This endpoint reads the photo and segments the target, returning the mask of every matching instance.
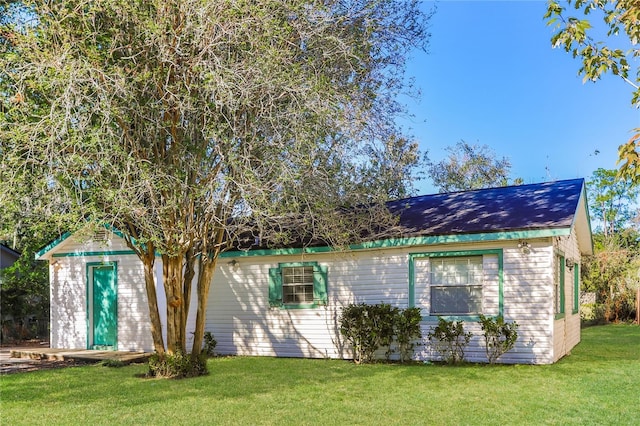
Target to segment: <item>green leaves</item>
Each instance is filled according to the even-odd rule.
[[[618,179],[630,181],[636,185],[640,185],[640,129],[634,129],[635,134],[631,137],[627,143],[620,145],[619,150],[619,159],[617,164],[622,163],[617,175]]]
[[[479,321],[484,336],[485,344],[485,348],[487,359],[490,364],[494,364],[500,356],[512,349],[515,345],[518,335],[517,331],[518,325],[515,321],[510,323],[506,323],[503,317],[499,316],[495,318],[487,317],[480,314]]]
[[[395,351],[399,354],[401,362],[410,360],[413,354],[413,350],[416,343],[422,336],[420,325],[421,319],[420,309],[415,307],[402,309],[383,303],[373,305],[363,304],[351,304],[343,308],[339,318],[340,332],[351,345],[354,351],[354,362],[357,364],[370,362],[374,360],[376,351],[387,346],[387,360],[393,352],[392,346],[395,345]]]
[[[464,331],[464,321],[447,320],[438,316],[438,325],[432,328],[428,335],[429,340],[433,342],[435,351],[439,353],[444,361],[449,364],[457,364],[464,361],[465,354],[465,350],[474,333]]]
[[[589,207],[596,229],[604,234],[606,239],[615,238],[617,233],[626,228],[636,213],[634,206],[638,197],[637,184],[630,179],[624,177],[620,177],[616,170],[609,170],[600,168],[595,171],[588,183]],[[636,152],[631,148],[631,155]]]
[[[510,184],[509,173],[511,166],[510,162],[507,158],[497,159],[495,155],[487,145],[472,145],[460,140],[454,147],[448,147],[449,157],[437,163],[430,162],[427,158],[427,172],[440,192],[448,192],[470,190],[498,186],[505,186]],[[522,180],[516,179],[511,183],[519,184]]]
[[[617,76],[633,87],[631,103],[636,106],[640,106],[640,68],[636,67],[634,73],[632,68],[640,55],[640,50],[637,45],[640,38],[640,5],[634,0],[603,1],[599,0],[567,0],[567,6],[573,5],[576,14],[582,13],[585,17],[568,16],[569,12],[556,1],[549,1],[544,17],[547,21],[547,25],[553,25],[556,32],[551,39],[552,47],[561,47],[575,58],[579,58],[582,63],[578,73],[583,76],[583,82],[600,80],[607,72]],[[620,147],[618,163],[622,163],[620,176],[626,176],[637,181],[639,164],[638,155],[639,148],[630,141]],[[609,38],[606,43],[592,39],[592,34],[603,26]]]
[[[405,193],[416,158],[416,149],[392,123],[401,109],[395,97],[402,88],[406,54],[426,45],[428,16],[417,1],[368,0],[316,2],[294,1],[109,0],[98,2],[71,0],[48,2],[25,0],[33,24],[16,29],[23,16],[16,12],[0,18],[0,93],[23,94],[26,101],[11,105],[2,97],[0,132],[3,200],[25,195],[17,189],[23,181],[54,194],[67,212],[116,227],[129,240],[145,241],[143,259],[153,259],[154,252],[191,263],[196,253],[214,257],[248,237],[258,236],[262,244],[325,242],[338,245],[362,238],[391,219],[381,207],[388,197]],[[342,213],[345,206],[374,206],[353,211],[352,217]]]

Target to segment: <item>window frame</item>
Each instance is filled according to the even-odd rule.
[[[431,316],[469,316],[482,314],[483,310],[483,295],[484,279],[483,256],[455,256],[445,257],[429,258],[429,289],[430,311]],[[444,290],[448,288],[455,289],[465,289],[470,301],[474,304],[476,309],[466,312],[456,312],[452,310],[439,312],[434,309],[434,292],[437,296],[438,290]],[[448,282],[452,277],[451,272],[454,273],[454,281],[463,278],[466,282],[464,283],[456,283]],[[474,300],[475,293],[479,287],[480,291],[479,304]],[[458,265],[464,265],[464,274],[458,275]],[[476,275],[478,272],[472,265],[479,265],[479,281]],[[475,278],[471,281],[469,277],[472,272]],[[443,279],[439,281],[434,280],[438,275]],[[442,266],[442,271],[437,270],[438,266]],[[465,260],[465,263],[459,263],[458,260]],[[452,266],[453,271],[446,271]]]
[[[282,278],[282,288],[283,304],[306,304],[313,303],[314,297],[313,293],[314,285],[314,272],[312,266],[288,266],[281,268]],[[290,295],[294,298],[301,295],[304,296],[304,300],[293,301],[289,302],[286,300]],[[305,289],[301,292],[299,290],[301,289]],[[286,291],[289,289],[293,291]]]
[[[289,262],[285,263],[278,263],[277,267],[269,269],[269,304],[271,308],[292,309],[296,309],[313,308],[326,305],[328,300],[327,283],[328,269],[326,265],[321,265],[316,262]],[[284,276],[284,271],[288,268],[295,268],[299,267],[313,267],[313,302],[285,303],[283,298]]]
[[[439,257],[457,257],[482,256],[484,265],[484,255],[497,256],[497,261],[498,269],[497,273],[498,297],[498,314],[490,316],[504,316],[504,256],[502,247],[495,249],[466,250],[460,251],[451,251],[431,252],[409,253],[409,307],[415,307],[416,269],[415,262],[426,258]],[[441,317],[450,320],[479,321],[479,315],[438,315]],[[438,316],[429,314],[422,317],[422,321],[434,321]],[[483,280],[483,295],[486,284]]]

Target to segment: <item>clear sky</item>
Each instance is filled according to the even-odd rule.
[[[400,122],[420,143],[421,148],[435,162],[447,156],[445,149],[462,139],[470,143],[488,145],[498,156],[510,158],[512,177],[520,177],[527,183],[582,177],[588,179],[596,168],[616,168],[617,147],[632,136],[631,130],[640,126],[640,111],[631,106],[632,87],[615,76],[609,76],[596,83],[582,83],[582,77],[576,75],[581,63],[562,49],[552,49],[550,41],[552,31],[543,18],[546,8],[546,1],[460,1],[444,0],[436,3],[437,10],[430,23],[430,47],[427,53],[415,52],[410,60],[407,75],[416,78],[415,86],[422,93],[418,99],[409,98],[404,101],[413,117]],[[418,182],[418,192],[422,194],[437,192],[429,181]],[[424,2],[424,8],[431,8],[435,2]]]

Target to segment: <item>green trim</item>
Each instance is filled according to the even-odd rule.
[[[117,261],[108,261],[106,262],[87,262],[85,266],[86,270],[86,315],[87,329],[86,340],[87,350],[95,349],[95,345],[91,345],[91,341],[93,336],[92,323],[90,316],[93,312],[91,308],[93,297],[90,297],[90,291],[89,287],[93,282],[91,275],[92,268],[96,266],[110,266],[113,268],[114,278],[116,311],[115,326],[115,345],[107,349],[118,350],[118,272]]]
[[[479,315],[430,315],[428,316],[423,316],[421,321],[426,321],[437,322],[438,318],[442,318],[448,321],[456,321],[473,322],[477,322],[481,319]],[[487,316],[494,318],[498,316]]]
[[[81,252],[56,253],[52,255],[53,258],[76,257],[102,256],[113,255],[135,255],[136,253],[131,250],[115,250],[111,251],[103,251]]]
[[[51,256],[57,258],[66,257],[96,256],[104,255],[131,254],[137,254],[132,250],[122,250],[120,251],[112,251],[90,252],[60,253],[55,253]],[[69,232],[68,231],[36,253],[34,258],[38,259],[49,251],[56,247],[73,234]],[[102,226],[109,231],[126,241],[125,235],[118,229],[109,224],[103,224]],[[139,243],[133,238],[130,239],[135,246]],[[155,256],[159,256],[158,252]]]
[[[580,286],[579,282],[580,274],[580,263],[574,263],[574,286],[573,303],[573,307],[572,314],[576,314],[579,313],[579,294]]]
[[[269,306],[284,309],[297,309],[314,308],[328,304],[328,294],[327,290],[328,278],[328,270],[327,266],[318,264],[318,262],[290,262],[286,263],[279,263],[277,268],[269,268]],[[314,282],[313,287],[313,303],[288,304],[283,302],[282,289],[282,272],[284,268],[293,267],[304,267],[313,266],[313,278]]]
[[[559,276],[559,286],[558,290],[559,294],[559,301],[558,312],[554,312],[555,315],[555,319],[560,319],[564,318],[565,314],[565,259],[564,252],[558,250],[557,254],[559,261],[559,269],[560,267]],[[555,305],[556,296],[554,293],[554,303]]]
[[[65,232],[65,233],[55,240],[48,244],[34,255],[36,260],[37,259],[38,259],[52,249],[63,242],[65,240],[72,235],[70,232]]]
[[[451,257],[474,256],[497,255],[498,259],[498,312],[497,316],[504,316],[504,260],[503,249],[486,249],[482,250],[443,251],[435,252],[431,252],[413,253],[409,254],[409,293],[408,297],[409,307],[415,307],[415,259],[429,258],[434,257]],[[439,316],[451,320],[477,321],[480,315],[443,316]],[[438,316],[427,315],[422,317],[423,321],[435,320]]]
[[[540,238],[569,235],[572,228],[550,229],[471,234],[413,237],[379,240],[349,246],[349,250],[363,250],[406,247],[439,244],[460,243],[526,239]],[[319,247],[291,248],[228,251],[220,254],[221,258],[264,256],[280,256],[306,254],[313,254],[334,252],[341,250],[328,246]],[[137,254],[132,250],[107,251],[55,253],[51,256],[55,258],[70,257],[117,255]],[[41,257],[73,234],[67,232],[61,237],[57,239],[35,254],[36,259]],[[122,232],[109,225],[103,225],[120,237],[124,238]]]
[[[482,242],[504,240],[509,240],[528,239],[570,235],[571,228],[559,228],[555,229],[551,229],[520,231],[513,231],[490,233],[430,236],[380,240],[351,245],[349,247],[350,250],[360,250],[417,246],[440,244],[475,242]],[[322,253],[332,252],[338,250],[331,247],[325,246],[320,247],[292,248],[229,251],[219,254],[223,258],[234,257],[267,256],[292,255]]]

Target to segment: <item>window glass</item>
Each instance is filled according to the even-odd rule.
[[[482,312],[482,283],[483,279],[482,256],[431,258],[431,284],[430,291],[431,307],[430,311],[431,315],[459,315],[478,314]]]
[[[278,307],[288,309],[313,308],[322,305],[326,305],[328,302],[327,282],[328,270],[325,265],[320,265],[316,262],[303,262],[301,263],[279,263],[278,267],[270,268],[268,277],[269,283],[269,305],[273,308]]]
[[[283,287],[283,303],[313,303],[313,289],[314,285],[313,266],[302,266],[300,267],[286,267],[282,269]]]

